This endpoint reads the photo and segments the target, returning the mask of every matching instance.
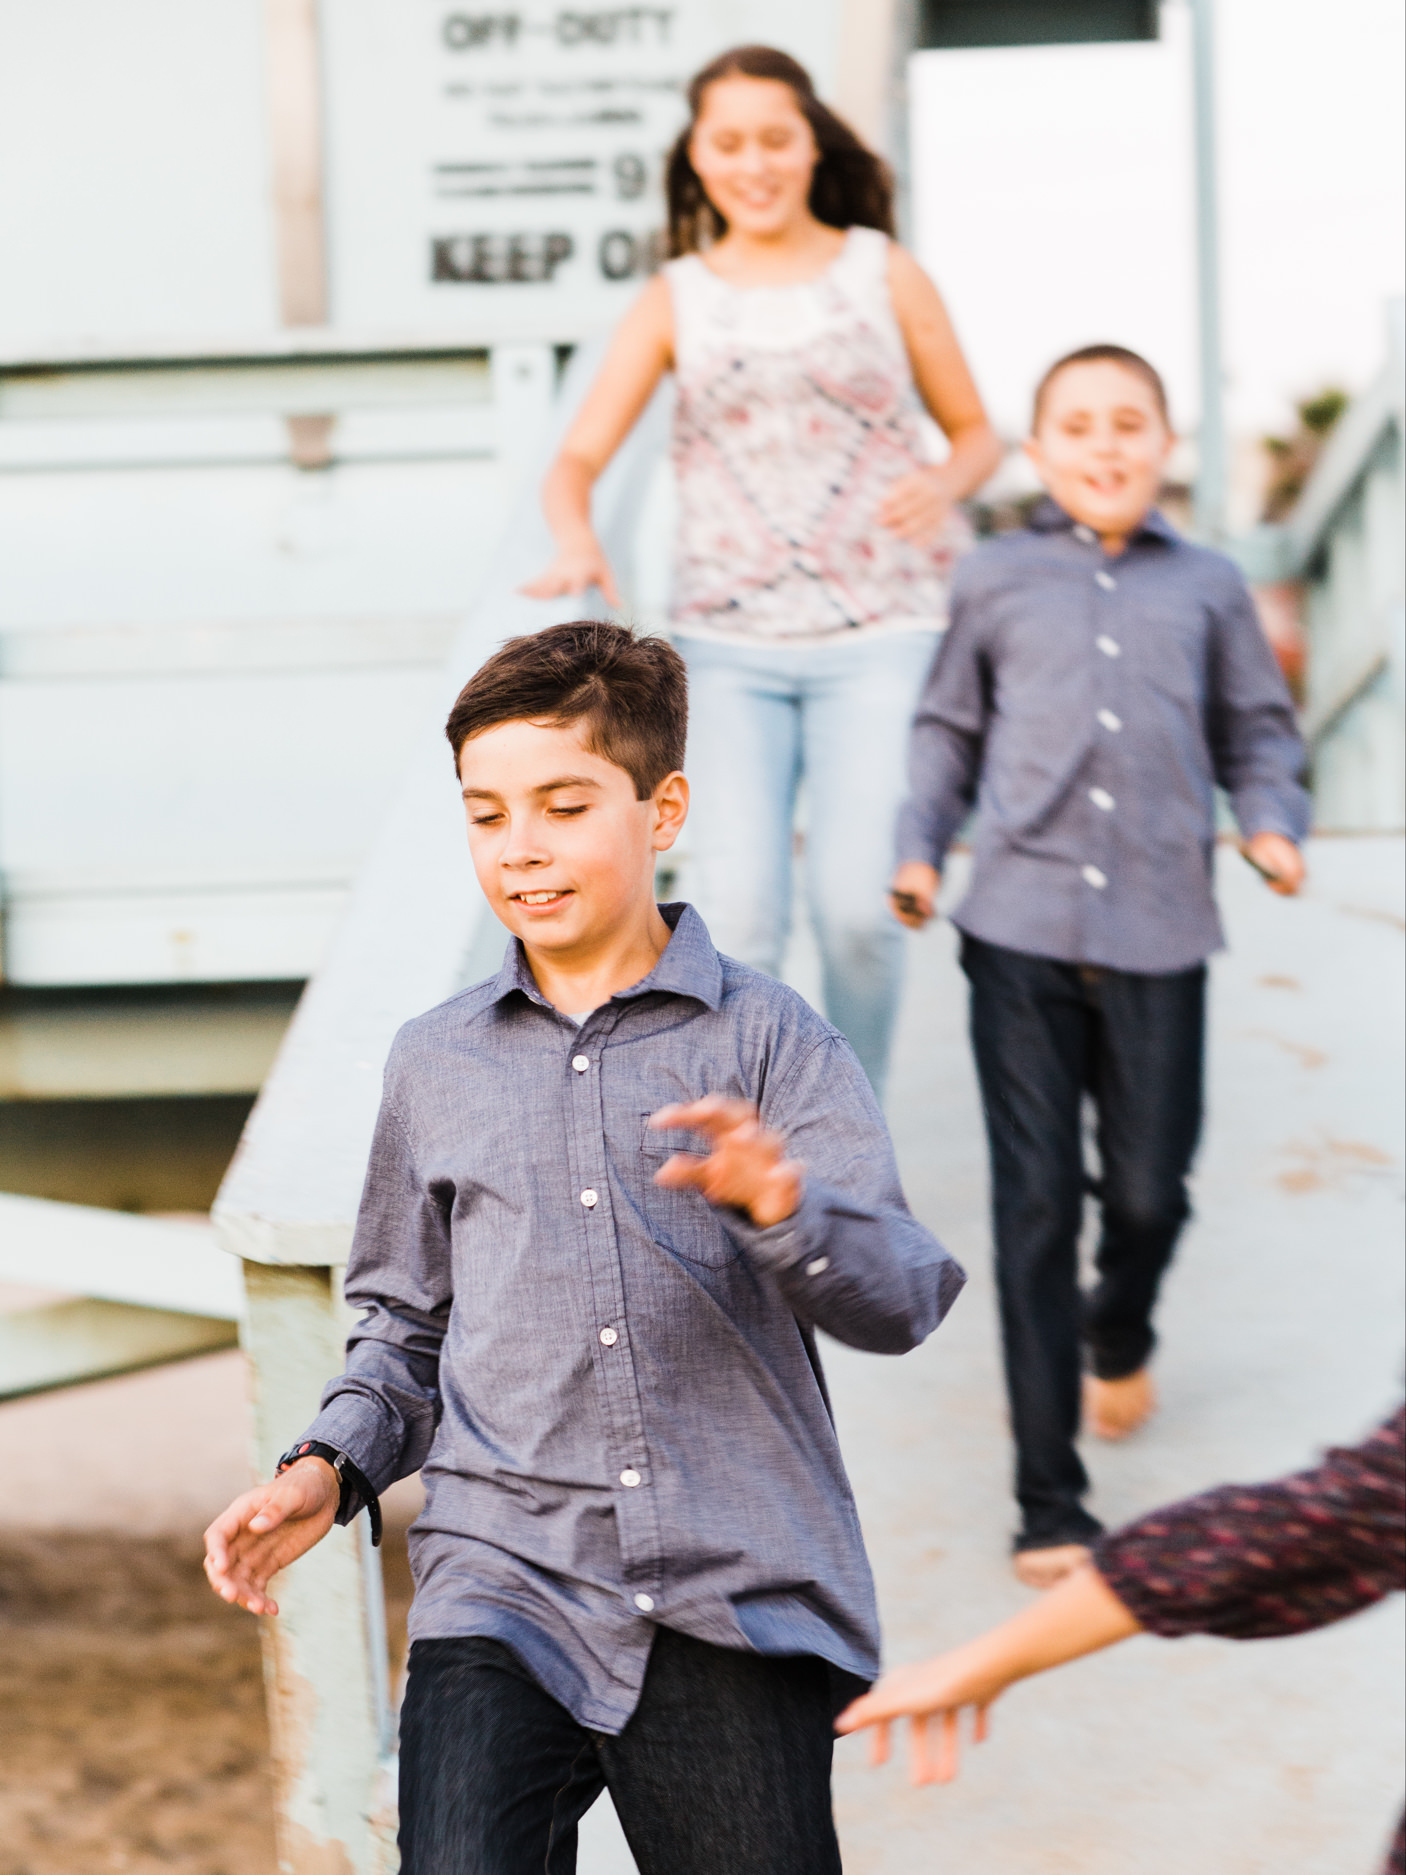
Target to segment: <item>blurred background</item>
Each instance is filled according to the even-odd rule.
[[[1105,338],[1145,351],[1166,374],[1181,435],[1169,510],[1239,558],[1305,716],[1320,832],[1370,837],[1370,880],[1342,887],[1388,932],[1398,932],[1403,773],[1403,9],[1387,0],[704,0],[626,7],[466,7],[417,0],[0,0],[0,1400],[0,1875],[66,1875],[111,1867],[251,1875],[273,1869],[273,1787],[302,1794],[359,1871],[383,1853],[363,1796],[318,1785],[317,1752],[370,1762],[390,1740],[377,1563],[348,1537],[323,1587],[374,1611],[339,1685],[348,1729],[333,1744],[267,1736],[253,1626],[207,1602],[190,1551],[203,1522],[286,1444],[337,1356],[338,1288],[385,1047],[400,1020],[496,966],[499,941],[467,876],[438,728],[446,701],[492,643],[553,616],[515,593],[546,550],[532,489],[604,335],[661,257],[660,171],[690,71],[730,42],[784,45],[900,173],[906,237],[943,291],[1010,456],[974,506],[979,528],[1016,525],[1033,490],[1017,451],[1033,382],[1057,353]],[[599,495],[635,618],[663,623],[671,494],[655,408]],[[275,1679],[326,1641],[313,1591],[267,1659]],[[394,1543],[386,1574],[393,1653],[409,1587]]]

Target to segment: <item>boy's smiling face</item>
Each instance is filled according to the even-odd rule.
[[[1098,534],[1116,552],[1139,525],[1156,501],[1175,440],[1152,389],[1141,376],[1114,361],[1104,360],[1072,364],[1058,372],[1045,391],[1034,435],[1024,448],[1051,496],[1069,515]]]
[[[688,787],[682,774],[668,775],[647,799],[637,800],[634,781],[623,768],[585,747],[582,723],[556,724],[516,720],[492,727],[464,743],[459,764],[472,858],[479,883],[498,919],[529,948],[558,959],[581,958],[617,940],[642,915],[652,914],[654,855],[673,846],[687,813]]]

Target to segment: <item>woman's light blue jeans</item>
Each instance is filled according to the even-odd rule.
[[[801,780],[806,788],[805,886],[821,959],[825,1014],[847,1036],[881,1099],[900,984],[901,932],[887,905],[896,815],[904,794],[909,723],[937,642],[938,633],[898,632],[821,642],[734,644],[680,636],[691,684],[687,773],[693,793],[686,838],[690,893],[720,952],[779,976],[791,921],[795,806]]]

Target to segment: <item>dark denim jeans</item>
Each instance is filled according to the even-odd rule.
[[[1081,1503],[1089,1481],[1074,1445],[1080,1417],[1081,1338],[1094,1374],[1112,1380],[1144,1366],[1155,1344],[1151,1318],[1159,1286],[1190,1208],[1185,1183],[1201,1126],[1206,966],[1169,975],[1144,975],[1070,965],[963,937],[962,964],[971,985],[971,1029],[991,1152],[997,1282],[1021,1519],[1017,1549],[1086,1541],[1101,1528]],[[1100,1199],[1102,1219],[1094,1288],[1080,1298],[1078,1248],[1086,1190]],[[1092,1097],[1097,1119],[1098,1177],[1090,1180],[1084,1165],[1081,1113],[1085,1093]]]
[[[723,1649],[660,1628],[653,1642],[639,1705],[620,1737],[591,1732],[541,1689],[506,1646],[493,1639],[449,1638],[414,1642],[401,1721],[400,1792],[402,1875],[574,1875],[579,1819],[607,1786],[641,1875],[838,1875],[841,1866],[829,1795],[834,1715],[863,1685],[811,1656],[767,1657]]]

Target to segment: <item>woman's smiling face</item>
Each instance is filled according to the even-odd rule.
[[[690,159],[711,204],[731,228],[758,238],[775,237],[807,216],[811,179],[820,154],[812,130],[790,86],[780,81],[736,75],[717,80],[706,89],[689,144]]]

